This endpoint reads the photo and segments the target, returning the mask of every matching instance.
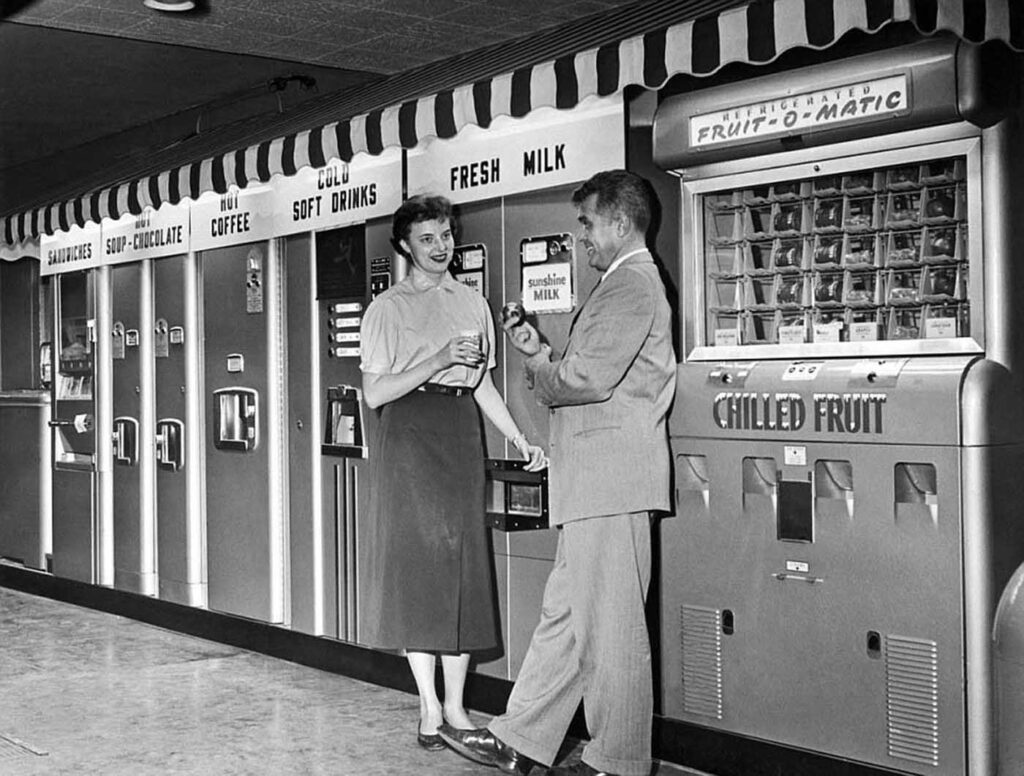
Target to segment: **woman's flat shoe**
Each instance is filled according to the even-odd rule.
[[[439,734],[425,734],[417,730],[417,742],[419,746],[428,751],[438,751],[447,748],[447,746]]]

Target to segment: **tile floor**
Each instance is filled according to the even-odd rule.
[[[429,753],[417,748],[414,737],[418,704],[412,695],[96,611],[0,587],[0,776],[162,776],[166,774],[214,775],[459,776],[498,774],[449,752]],[[693,776],[696,772],[661,763],[656,776]]]

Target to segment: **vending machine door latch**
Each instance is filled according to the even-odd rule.
[[[174,418],[164,418],[157,421],[155,438],[157,466],[161,469],[174,472],[180,471],[184,466],[184,425],[182,421]]]

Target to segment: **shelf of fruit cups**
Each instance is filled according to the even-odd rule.
[[[708,344],[732,343],[753,344],[960,337],[969,335],[967,229],[967,204],[964,157],[838,175],[774,183],[765,186],[711,193],[703,197]]]

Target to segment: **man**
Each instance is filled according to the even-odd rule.
[[[443,725],[439,732],[449,745],[467,757],[514,774],[527,774],[538,764],[552,764],[581,699],[591,737],[578,764],[551,769],[550,774],[649,776],[653,703],[650,648],[644,612],[651,562],[650,511],[669,509],[669,451],[665,420],[674,393],[676,364],[671,342],[671,313],[660,277],[645,240],[653,203],[646,181],[624,170],[598,172],[572,195],[579,222],[578,245],[586,250],[589,264],[604,274],[577,316],[561,358],[556,358],[531,324],[505,325],[511,343],[522,355],[538,402],[550,407],[551,524],[560,527],[555,563],[545,589],[541,617],[504,713],[484,728],[466,731]]]

